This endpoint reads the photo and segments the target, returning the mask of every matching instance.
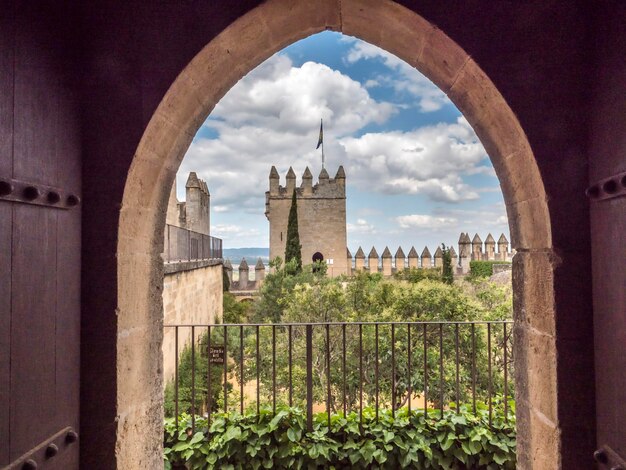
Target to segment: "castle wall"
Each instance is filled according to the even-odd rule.
[[[206,266],[188,270],[165,274],[163,284],[163,295],[164,325],[183,324],[208,324],[222,319],[223,311],[223,305],[222,262],[206,262]],[[163,357],[164,385],[173,377],[175,368],[175,330],[171,328],[165,328],[163,342]],[[182,327],[179,331],[179,356],[185,346],[191,341],[191,331]],[[198,336],[202,332],[196,332]]]

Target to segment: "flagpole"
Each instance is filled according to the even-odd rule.
[[[323,135],[322,138],[322,169],[324,169],[325,158],[324,155],[324,146]],[[323,128],[323,120],[321,120],[321,128]]]

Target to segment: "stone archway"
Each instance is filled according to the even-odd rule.
[[[396,55],[418,69],[442,89],[466,117],[487,150],[500,180],[508,213],[513,246],[518,252],[514,260],[517,406],[519,435],[518,450],[520,468],[560,468],[560,433],[557,412],[557,382],[553,270],[557,260],[552,251],[551,227],[545,191],[530,145],[516,117],[494,85],[472,58],[442,31],[413,12],[389,0],[325,0],[318,2],[279,0],[269,0],[231,24],[208,44],[185,68],[171,86],[149,122],[135,155],[126,184],[120,220],[118,251],[118,304],[117,383],[117,460],[119,468],[156,468],[163,463],[159,452],[162,433],[161,365],[162,317],[161,292],[162,265],[160,255],[168,194],[177,169],[196,131],[222,96],[244,75],[280,49],[311,34],[330,29],[361,38]]]

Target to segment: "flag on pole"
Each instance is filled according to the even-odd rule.
[[[316,149],[318,149],[323,143],[323,124],[321,119],[320,124],[320,129],[318,143]]]

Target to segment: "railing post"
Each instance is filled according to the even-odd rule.
[[[308,432],[313,432],[313,371],[312,364],[313,360],[312,353],[312,325],[308,324],[306,327],[306,367],[307,371],[306,380],[306,396],[307,418],[307,428]]]

